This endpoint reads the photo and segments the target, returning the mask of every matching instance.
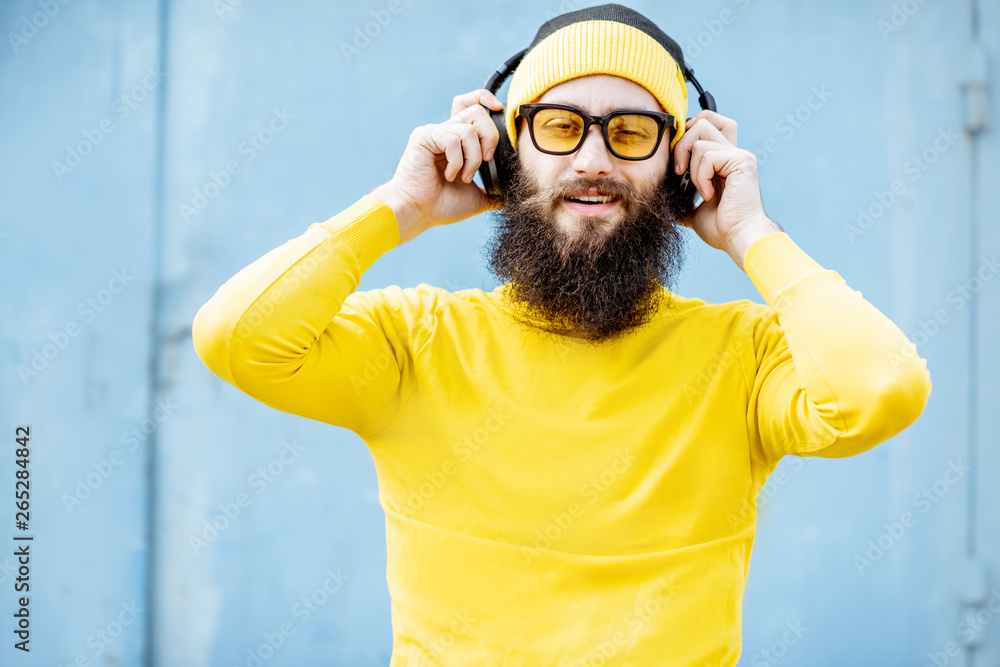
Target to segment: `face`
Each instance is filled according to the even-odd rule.
[[[598,125],[591,125],[581,147],[574,153],[564,156],[555,156],[539,152],[532,142],[523,119],[519,119],[518,150],[522,166],[541,183],[600,181],[609,182],[627,182],[639,189],[650,189],[663,179],[669,162],[669,135],[665,134],[653,156],[645,160],[636,161],[619,159],[610,153]],[[535,101],[567,104],[578,107],[592,115],[599,116],[619,108],[640,109],[663,112],[663,108],[649,91],[632,81],[616,76],[601,74],[577,78],[552,87]],[[557,223],[568,237],[579,236],[585,229],[583,218],[592,218],[598,230],[606,232],[619,223],[624,213],[620,201],[603,204],[580,204],[566,199],[554,212]],[[587,195],[589,190],[581,185],[569,195]],[[590,190],[600,191],[602,186],[591,186]]]
[[[608,149],[599,126],[591,125],[581,147],[571,155],[557,156],[539,152],[531,140],[524,120],[520,118],[516,158],[511,165],[513,184],[505,196],[503,209],[496,212],[500,229],[489,245],[491,267],[500,280],[512,282],[512,294],[534,315],[550,323],[550,331],[601,342],[615,340],[648,320],[670,295],[664,292],[680,267],[682,239],[675,220],[690,214],[691,202],[680,199],[680,177],[673,173],[668,129],[652,157],[637,161],[616,158]],[[592,115],[602,115],[617,108],[664,111],[652,94],[637,83],[612,75],[592,75],[567,81],[546,91],[537,101],[573,105]],[[589,204],[572,200],[596,196],[611,199],[605,203]]]

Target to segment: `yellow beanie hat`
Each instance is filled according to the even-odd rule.
[[[516,150],[518,105],[534,101],[548,89],[567,80],[593,74],[610,74],[628,79],[648,89],[667,112],[674,116],[675,133],[670,145],[671,150],[685,133],[688,104],[683,58],[680,47],[644,16],[622,5],[606,4],[561,15],[543,24],[512,76],[505,107],[506,128],[512,146]]]

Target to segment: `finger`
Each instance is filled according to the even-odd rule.
[[[452,116],[454,116],[471,106],[478,104],[482,104],[494,110],[500,110],[503,106],[499,99],[492,93],[485,89],[479,89],[454,97],[452,107]]]
[[[692,174],[697,184],[700,183],[703,198],[707,201],[713,198],[717,190],[724,186],[727,178],[735,172],[749,170],[756,163],[752,153],[735,147],[710,142],[706,142],[695,149],[699,156],[698,162],[692,167]],[[715,186],[717,180],[719,187]]]
[[[691,180],[706,201],[710,200],[714,195],[715,188],[713,180],[717,177],[725,178],[728,173],[720,172],[739,149],[725,144],[705,140],[701,140],[696,143],[692,153],[691,174]]]
[[[482,151],[479,133],[475,127],[471,125],[457,126],[456,130],[461,138],[461,144],[464,155],[464,167],[462,171],[462,180],[467,183],[472,181],[475,174],[483,160]]]
[[[481,151],[478,133],[472,125],[441,125],[445,138],[442,142],[446,148],[445,153],[448,162],[444,174],[447,181],[452,182],[461,175],[461,181],[470,182],[482,161]]]
[[[477,130],[481,146],[481,152],[483,160],[491,160],[499,141],[499,131],[484,106],[477,104],[467,108],[447,122],[453,122],[470,124]]]
[[[674,147],[675,155],[675,169],[678,174],[684,173],[691,165],[691,154],[693,146],[700,140],[709,140],[718,144],[732,145],[720,130],[705,119],[696,117],[690,121],[690,127]]]
[[[464,161],[461,139],[458,134],[443,125],[439,125],[429,134],[429,149],[436,155],[443,154],[447,160],[444,172],[444,176],[447,181],[451,182],[461,169]]]
[[[690,176],[692,183],[706,201],[709,199],[704,182],[700,177],[704,157],[707,152],[714,147],[718,146],[718,143],[705,140],[698,140],[692,145],[690,156]]]
[[[701,158],[697,167],[697,182],[702,183],[702,196],[705,201],[711,200],[715,193],[715,188],[713,183],[713,179],[716,173],[716,166],[714,160],[720,153],[720,151],[713,150],[705,153]]]
[[[737,123],[735,120],[710,110],[703,110],[687,121],[687,126],[689,127],[699,120],[704,119],[719,130],[733,146],[737,146]]]

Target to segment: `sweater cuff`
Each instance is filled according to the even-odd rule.
[[[356,259],[363,273],[382,255],[400,244],[400,235],[398,223],[393,210],[379,198],[366,194],[359,200],[340,213],[319,225],[325,229],[348,247]]]
[[[767,234],[751,243],[744,254],[743,265],[744,269],[768,305],[774,307],[781,295],[790,287],[804,278],[826,270],[793,242],[787,233],[775,231]]]

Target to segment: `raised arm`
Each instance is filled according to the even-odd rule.
[[[692,182],[704,199],[687,222],[708,245],[726,252],[750,277],[771,309],[749,309],[743,340],[752,342],[752,354],[743,353],[750,392],[747,418],[751,457],[760,462],[771,463],[786,454],[838,457],[861,453],[903,430],[922,413],[932,387],[925,362],[898,328],[836,273],[823,268],[796,245],[763,211],[755,155],[737,147],[737,122],[707,109],[688,121],[688,129],[675,148],[677,174],[690,169]]]
[[[482,103],[497,108],[501,103],[487,91],[480,90],[455,98],[452,117],[444,123],[415,128],[392,179],[326,222],[312,224],[305,233],[275,248],[230,278],[196,313],[192,327],[193,343],[200,360],[220,378],[269,406],[290,413],[350,428],[362,436],[379,431],[395,416],[412,390],[412,356],[423,336],[421,303],[408,304],[399,287],[356,293],[362,275],[382,254],[434,225],[454,223],[491,207],[484,190],[471,181],[485,154],[491,155],[499,135]]]
[[[368,195],[327,222],[312,224],[305,233],[272,250],[229,279],[195,315],[192,330],[194,346],[203,363],[219,377],[258,400],[279,410],[346,427],[362,434],[377,429],[396,409],[402,398],[401,380],[406,370],[408,342],[394,326],[365,309],[351,307],[348,298],[357,288],[362,274],[378,257],[399,243],[399,230],[392,210],[375,197]],[[364,373],[374,363],[380,370],[379,374]]]
[[[844,457],[864,452],[907,428],[922,413],[932,388],[926,364],[900,329],[832,270],[825,270],[782,232],[771,232],[749,244],[743,266],[771,309],[748,323],[748,338],[753,341],[753,362],[748,420],[752,458],[768,464],[786,454]]]

